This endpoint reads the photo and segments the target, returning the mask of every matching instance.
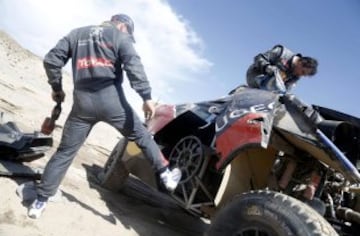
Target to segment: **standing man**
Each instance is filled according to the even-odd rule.
[[[56,46],[47,53],[44,60],[44,65],[48,80],[52,88],[52,99],[58,103],[64,101],[65,95],[62,89],[62,69],[71,57],[74,87],[72,109],[65,123],[61,141],[57,150],[46,165],[41,181],[37,188],[37,198],[29,208],[28,215],[32,218],[39,218],[46,206],[48,198],[55,194],[61,182],[78,151],[84,142],[92,128],[99,121],[105,122],[116,128],[122,135],[137,144],[158,173],[163,184],[170,191],[174,190],[181,178],[181,172],[177,167],[170,171],[168,161],[164,158],[159,148],[136,114],[128,103],[126,99],[121,85],[123,81],[123,70],[125,71],[132,87],[143,99],[143,109],[146,119],[151,119],[155,111],[155,106],[151,96],[151,88],[139,56],[134,48],[134,24],[131,18],[123,13],[112,16],[111,20],[95,26],[88,26],[75,29],[59,41]]]
[[[258,54],[254,59],[254,63],[247,69],[247,83],[249,87],[280,92],[280,93],[284,93],[290,90],[302,76],[311,76],[316,74],[318,63],[316,59],[309,57],[305,57],[300,54],[296,54],[285,47],[281,45],[276,45],[270,50],[264,53]]]

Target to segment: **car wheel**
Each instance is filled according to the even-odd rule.
[[[121,138],[112,151],[104,167],[103,171],[99,173],[98,178],[102,186],[112,191],[119,191],[123,186],[125,182],[129,175],[129,173],[126,167],[124,162],[122,161],[122,157],[128,143],[128,140],[125,138]]]
[[[272,236],[274,235],[283,236],[287,235],[318,236],[333,236],[338,235],[329,223],[325,219],[309,206],[296,199],[280,193],[269,191],[263,191],[259,190],[243,194],[236,198],[228,204],[216,214],[206,235],[210,236],[225,235],[235,235],[239,236],[252,235]]]

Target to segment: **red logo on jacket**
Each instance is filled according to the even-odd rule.
[[[104,58],[88,57],[86,58],[82,58],[77,60],[77,68],[78,70],[83,69],[95,67],[113,67],[113,63],[109,60]]]

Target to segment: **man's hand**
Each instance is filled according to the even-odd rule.
[[[65,95],[64,91],[60,90],[61,91],[55,91],[57,92],[53,91],[52,94],[52,98],[56,103],[60,103],[64,101],[65,97]]]
[[[155,103],[151,100],[146,100],[145,102],[144,100],[143,106],[143,110],[145,117],[146,120],[149,120],[154,117],[155,113]]]

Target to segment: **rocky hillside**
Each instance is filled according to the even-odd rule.
[[[47,78],[42,63],[42,59],[29,51],[23,48],[15,41],[5,33],[0,31],[0,111],[3,115],[3,122],[10,120],[15,121],[23,129],[31,131],[40,129],[42,122],[46,116],[49,116],[53,106],[55,105],[51,98],[51,89],[47,82]],[[111,150],[118,140],[119,134],[113,128],[101,123],[95,126],[88,139],[86,144],[96,146],[100,149]],[[64,70],[64,88],[66,95],[66,99],[63,105],[63,111],[57,123],[61,127],[64,123],[72,105],[72,79],[69,73]],[[54,133],[54,139],[58,139],[62,128],[58,128]]]
[[[199,235],[199,223],[177,208],[163,209],[162,207],[149,205],[145,200],[154,198],[138,191],[127,191],[125,187],[122,193],[117,193],[106,190],[99,186],[95,176],[98,170],[102,168],[109,154],[120,135],[112,128],[104,124],[98,124],[92,131],[86,143],[80,150],[61,184],[60,189],[63,195],[55,202],[49,203],[41,219],[34,220],[27,217],[27,203],[21,201],[15,192],[20,184],[30,180],[25,178],[7,178],[0,175],[0,236],[50,236],[74,236],[85,235],[89,236],[108,235],[126,235],[130,236],[169,235],[179,236],[186,235]],[[51,109],[55,105],[50,96],[51,90],[44,71],[41,58],[24,49],[6,34],[0,31],[0,111],[2,115],[2,122],[13,121],[25,132],[39,131],[44,118],[50,115]],[[61,116],[57,123],[60,126],[53,131],[54,146],[44,157],[26,164],[34,168],[43,168],[49,158],[56,149],[62,132],[63,125],[71,106],[71,94],[72,86],[70,74],[64,73],[66,99]]]

